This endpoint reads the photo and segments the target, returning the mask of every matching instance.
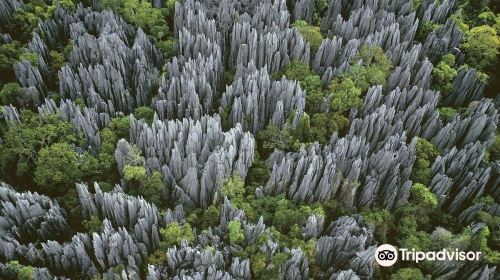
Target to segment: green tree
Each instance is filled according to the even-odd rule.
[[[321,78],[317,75],[311,71],[308,64],[301,62],[297,60],[292,60],[286,67],[283,73],[277,73],[273,74],[273,78],[277,80],[281,78],[281,74],[287,77],[287,79],[299,81],[300,86],[306,93],[306,112],[311,115],[320,112],[321,105],[324,101],[324,94],[323,92]]]
[[[325,102],[324,95],[323,91],[320,89],[315,89],[306,92],[306,103],[305,110],[308,114],[313,115],[320,113],[321,113],[321,108],[324,102]]]
[[[244,182],[240,176],[234,173],[231,177],[227,178],[223,181],[223,185],[221,189],[221,192],[222,196],[226,196],[230,199],[242,197],[244,195],[245,191]]]
[[[18,60],[21,53],[22,52],[20,43],[17,41],[12,41],[12,43],[0,45],[0,80],[9,81],[13,80],[15,78],[13,68],[13,64]]]
[[[99,151],[98,157],[100,166],[100,170],[102,170],[102,173],[108,176],[112,173],[115,166],[116,162],[114,154],[117,141],[117,136],[110,128],[105,128],[100,131],[101,145]]]
[[[489,26],[483,25],[471,29],[466,35],[466,39],[462,46],[466,53],[466,61],[468,65],[483,70],[491,70],[491,68],[497,60],[500,52],[500,39],[495,29]]]
[[[33,170],[35,169],[39,154],[39,152],[42,148],[46,148],[56,143],[70,143],[77,144],[81,142],[74,129],[69,123],[65,122],[57,115],[48,115],[42,121],[37,114],[27,110],[21,110],[21,123],[9,122],[2,137],[4,145],[0,145],[0,169],[3,176],[7,181],[17,180],[21,180],[27,183],[31,183],[30,180],[33,176]]]
[[[228,223],[228,225],[229,239],[231,244],[242,244],[245,238],[243,229],[241,225],[241,222],[237,220],[233,220]]]
[[[112,119],[110,125],[109,123],[109,128],[115,133],[118,138],[128,138],[130,126],[130,121],[129,116],[125,116],[121,117],[116,117]]]
[[[145,106],[143,106],[135,109],[134,114],[137,119],[144,119],[148,124],[152,123],[154,115],[154,110],[149,107]]]
[[[163,191],[164,186],[162,176],[158,171],[154,171],[147,179],[142,182],[140,187],[139,194],[143,196],[146,200],[151,202],[155,204],[156,206],[160,207],[164,205],[161,195]]]
[[[6,25],[6,30],[12,37],[15,40],[23,42],[27,42],[31,39],[32,33],[37,26],[39,19],[45,19],[41,15],[37,16],[36,14],[29,11],[31,6],[24,9],[18,9],[14,12],[9,24]]]
[[[457,112],[454,108],[448,107],[442,107],[438,109],[440,117],[446,122],[447,122],[453,119],[453,118],[457,113]]]
[[[431,21],[426,21],[419,25],[415,38],[418,41],[424,43],[427,38],[432,31],[436,30],[439,26],[438,24],[434,23]]]
[[[433,78],[432,83],[434,88],[440,91],[445,96],[451,93],[453,89],[453,82],[457,75],[457,71],[454,67],[455,63],[455,56],[451,54],[446,54],[442,59],[438,65],[433,69]]]
[[[495,161],[500,160],[500,134],[496,133],[495,136],[494,142],[490,150],[490,160],[491,162]]]
[[[262,130],[257,133],[257,139],[261,145],[258,145],[259,153],[265,158],[276,149],[284,151],[297,151],[300,147],[299,141],[292,136],[289,129],[285,127],[285,128],[281,130],[277,127],[273,125],[269,124],[266,129]]]
[[[308,25],[306,21],[300,20],[296,20],[291,26],[297,28],[306,41],[309,42],[312,53],[316,53],[319,48],[320,47],[323,40],[323,37],[321,33],[320,28],[316,26],[312,26]]]
[[[3,86],[0,92],[0,100],[1,104],[3,104],[7,105],[11,104],[15,106],[19,104],[18,100],[23,97],[23,89],[19,84],[15,83],[8,83],[4,85]]]
[[[49,71],[51,74],[52,75],[57,75],[60,68],[64,66],[66,63],[66,59],[63,53],[58,52],[54,50],[51,50],[49,54],[50,56],[50,60]]]
[[[416,160],[412,170],[411,179],[414,182],[420,183],[428,186],[432,178],[432,173],[430,168],[432,163],[439,154],[438,150],[436,148],[433,144],[422,138],[418,138],[416,145]]]
[[[352,79],[348,77],[343,77],[334,79],[330,84],[329,88],[332,95],[330,104],[330,108],[332,111],[342,113],[350,109],[358,107],[362,105],[363,100],[361,97],[361,89],[357,87]]]
[[[42,148],[39,153],[34,174],[34,178],[36,183],[41,186],[47,191],[51,193],[61,193],[61,186],[67,186],[77,181],[82,177],[82,173],[79,167],[79,161],[77,153],[74,150],[68,143],[56,143],[46,148]]]
[[[259,153],[255,153],[254,158],[252,165],[249,170],[246,179],[246,184],[254,189],[265,184],[268,180],[270,178],[271,172],[270,168],[265,161],[261,160]],[[250,192],[254,194],[254,191]]]
[[[385,85],[388,77],[393,66],[392,66],[391,62],[387,57],[381,47],[377,46],[363,46],[355,57],[347,73],[347,74],[355,83],[356,87],[360,88],[363,93],[371,86],[378,85]]]
[[[299,122],[296,128],[293,129],[292,132],[293,137],[301,142],[309,142],[311,139],[311,129],[310,118],[308,114],[304,113]]]
[[[462,14],[469,23],[475,23],[479,17],[481,13],[489,11],[488,7],[489,3],[490,0],[466,0],[462,6],[461,5],[461,10]]]
[[[386,209],[374,209],[370,210],[366,209],[361,212],[365,222],[369,224],[373,227],[375,235],[377,241],[381,242],[382,244],[387,242],[387,234],[391,229],[394,222],[393,217],[390,212]]]
[[[391,279],[396,280],[421,280],[425,279],[424,276],[420,270],[421,269],[415,268],[404,268],[397,270],[397,272],[391,275]]]
[[[39,58],[37,53],[29,52],[24,52],[19,56],[19,60],[23,61],[24,60],[29,61],[31,65],[35,66],[35,67],[39,65]]]
[[[331,135],[335,132],[337,132],[345,128],[349,122],[347,118],[339,113],[334,113],[330,112],[328,113],[322,113],[314,114],[311,120],[311,130],[312,138],[321,143],[327,143],[330,139]]]
[[[129,181],[133,181],[140,182],[146,179],[147,177],[146,169],[142,166],[136,166],[128,164],[124,166],[124,178]]]
[[[10,261],[7,263],[7,267],[13,270],[17,275],[17,279],[20,280],[32,280],[34,279],[33,274],[33,268],[34,267],[21,265],[18,261]]]
[[[163,264],[166,260],[166,254],[165,250],[160,249],[156,249],[148,258],[148,264],[153,265],[158,265],[156,266]]]
[[[410,192],[410,200],[421,208],[422,211],[427,211],[437,207],[439,202],[435,194],[431,192],[429,188],[422,184],[418,183],[416,183],[411,187]]]
[[[90,219],[86,220],[85,220],[81,223],[88,233],[94,233],[94,232],[98,233],[101,231],[102,225],[102,221],[96,216],[91,216]]]
[[[177,41],[173,38],[167,38],[169,39],[162,40],[157,42],[156,46],[164,55],[166,58],[170,58],[174,56],[178,53],[178,48]]]
[[[160,248],[164,250],[175,245],[180,245],[184,239],[190,243],[194,241],[195,237],[189,223],[185,223],[181,225],[177,222],[173,222],[169,224],[164,228],[160,229],[160,234],[162,239]]]
[[[424,231],[420,230],[420,227],[424,225],[424,223],[428,223],[429,219],[428,217],[420,214],[419,212],[420,208],[415,206],[411,204],[407,204],[396,211],[395,214],[397,218],[396,227],[398,229],[398,237],[397,242],[400,247],[409,248],[413,248],[424,251],[430,249],[432,244],[429,234]]]
[[[212,205],[205,209],[203,213],[202,226],[204,228],[210,227],[214,227],[218,225],[220,220],[220,211],[216,206]]]

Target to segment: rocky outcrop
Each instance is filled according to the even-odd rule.
[[[151,126],[130,116],[130,135],[131,143],[135,144],[143,153],[145,160],[145,164],[149,169],[161,171],[169,199],[188,206],[208,207],[215,200],[220,200],[218,193],[224,179],[235,173],[244,178],[253,161],[254,149],[254,140],[250,133],[245,133],[239,125],[226,132],[222,132],[220,117],[216,114],[214,117],[204,116],[199,120],[187,119],[172,121],[161,121],[156,118]],[[117,163],[123,162],[122,153],[116,153]]]
[[[316,252],[316,260],[323,271],[323,278],[327,279],[335,276],[342,277],[359,275],[360,278],[371,278],[374,270],[374,256],[376,245],[371,231],[363,225],[361,216],[355,215],[351,217],[345,216],[341,217],[332,223],[327,230],[328,234],[317,241]]]
[[[255,133],[263,129],[269,124],[281,128],[290,117],[294,115],[291,126],[295,126],[301,118],[305,105],[305,93],[296,81],[290,81],[283,77],[280,81],[273,81],[267,72],[266,68],[256,71],[252,64],[247,73],[240,77],[230,86],[226,87],[226,91],[222,97],[220,111],[227,115],[229,124],[233,126],[239,123],[243,125],[243,129]]]

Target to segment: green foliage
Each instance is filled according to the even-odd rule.
[[[94,233],[94,232],[98,233],[101,231],[102,225],[102,221],[96,216],[91,216],[90,219],[86,220],[82,222],[83,226],[89,234],[90,233]]]
[[[292,151],[296,151],[300,148],[300,144],[298,140],[294,138],[291,134],[290,129],[286,128],[281,130],[277,127],[273,125],[269,124],[265,129],[258,132],[256,137],[258,141],[263,144],[258,146],[260,154],[265,158],[276,149],[288,152]]]
[[[377,85],[385,85],[388,77],[393,66],[392,66],[391,62],[384,53],[381,47],[377,46],[365,46],[360,49],[358,54],[354,59],[354,64],[350,68],[348,72],[349,77],[354,81],[357,87],[359,87],[364,93],[370,86]]]
[[[306,113],[305,112],[299,121],[296,128],[292,129],[292,135],[293,137],[301,142],[309,142],[311,139],[311,129],[310,118],[308,114]]]
[[[315,5],[316,11],[317,11],[319,16],[323,16],[324,13],[328,7],[329,1],[325,0],[315,0]]]
[[[228,178],[223,181],[223,185],[221,189],[221,195],[226,196],[230,199],[241,197],[244,195],[245,191],[244,182],[242,178],[238,175],[237,174],[233,174],[232,176]]]
[[[500,251],[491,249],[488,244],[488,240],[490,236],[490,230],[488,226],[484,226],[480,231],[476,233],[476,236],[472,240],[472,249],[481,251],[484,256],[485,260],[492,265],[500,265]],[[497,223],[500,220],[500,219],[497,219]],[[498,223],[496,226],[498,227]]]
[[[387,234],[391,227],[393,223],[393,217],[390,212],[386,209],[376,209],[368,210],[366,209],[361,212],[365,222],[371,225],[374,229],[376,240],[380,242],[381,244],[386,243],[387,239]]]
[[[178,47],[177,42],[176,40],[172,38],[167,38],[169,39],[162,40],[157,42],[156,46],[163,54],[167,59],[172,57],[176,55],[178,52]]]
[[[300,20],[296,20],[291,26],[297,28],[306,41],[309,42],[312,53],[316,53],[319,48],[320,47],[323,40],[323,36],[322,35],[319,27],[315,26],[309,26],[306,21]]]
[[[134,115],[138,120],[143,119],[148,123],[152,123],[154,115],[154,110],[149,107],[145,106],[135,108]]]
[[[398,237],[397,242],[400,247],[409,248],[415,248],[416,250],[420,250],[425,251],[431,248],[432,244],[429,234],[419,229],[423,226],[428,223],[429,219],[427,215],[420,214],[421,207],[416,207],[411,204],[407,204],[397,210],[395,214],[397,218],[396,227],[398,230]]]
[[[13,270],[17,275],[17,279],[20,280],[32,280],[34,279],[33,274],[33,268],[34,267],[21,265],[18,261],[10,261],[7,263],[7,267]]]
[[[128,164],[124,166],[124,178],[129,181],[134,181],[141,182],[141,181],[146,179],[147,176],[145,168],[142,166],[134,166]]]
[[[341,114],[329,112],[330,113],[322,113],[314,114],[311,120],[311,130],[312,138],[320,143],[327,143],[330,139],[331,135],[335,132],[343,129],[347,126],[349,122],[347,118]]]
[[[468,65],[486,71],[491,69],[491,68],[497,60],[500,52],[500,39],[495,29],[489,26],[483,25],[471,29],[466,35],[466,39],[462,46],[462,47],[466,53],[466,61]]]
[[[494,142],[490,150],[490,161],[495,161],[500,160],[500,134],[496,132]]]
[[[453,119],[453,118],[457,113],[457,112],[454,108],[448,107],[442,107],[438,109],[440,117],[446,122],[447,122]]]
[[[422,210],[426,210],[432,209],[438,206],[438,200],[435,194],[431,192],[429,188],[422,184],[418,183],[415,183],[410,190],[410,200],[414,202],[415,204],[420,206]]]
[[[455,58],[452,54],[448,54],[443,57],[441,61],[433,70],[433,79],[432,83],[434,88],[438,90],[445,95],[450,94],[453,89],[453,82],[457,75],[457,71],[454,67],[455,63]]]
[[[235,70],[229,70],[224,72],[224,84],[229,85],[233,83],[235,78]]]
[[[148,264],[157,266],[163,264],[166,260],[166,253],[164,250],[160,249],[156,250],[148,257]]]
[[[479,248],[484,255],[487,262],[496,265],[500,264],[500,217],[498,216],[492,215],[486,212],[480,211],[477,215],[477,220],[486,224],[486,226],[479,232],[477,240],[479,244]]]
[[[111,130],[115,133],[118,138],[128,138],[130,125],[130,121],[129,116],[126,116],[122,117],[116,117],[112,119],[110,124],[109,126]]]
[[[282,73],[275,73],[273,76],[274,79],[280,79],[282,74],[286,76],[287,79],[299,81],[301,88],[306,91],[306,112],[311,115],[320,112],[320,108],[324,100],[324,95],[323,91],[320,77],[316,74],[311,71],[308,64],[301,62],[297,60],[292,60],[287,66]]]
[[[310,215],[315,214],[324,216],[323,209],[320,207],[313,209],[309,206],[302,206],[298,207],[293,203],[286,199],[282,199],[278,201],[274,216],[272,222],[275,227],[282,232],[289,232],[292,226],[296,224],[300,224],[305,223]]]
[[[202,228],[213,227],[217,226],[219,224],[220,220],[220,212],[219,208],[218,208],[213,205],[211,205],[206,209],[204,210],[203,215],[202,223]]]
[[[423,43],[426,40],[430,33],[439,27],[439,25],[430,21],[426,21],[421,24],[420,24],[415,37],[416,40]]]
[[[69,143],[56,143],[46,148],[42,148],[39,152],[34,175],[34,179],[37,184],[41,186],[47,191],[51,193],[57,193],[61,191],[61,186],[68,186],[79,180],[83,175],[80,169],[79,157]]]
[[[57,0],[61,5],[63,7],[67,10],[71,10],[74,9],[75,5],[75,3],[71,0]]]
[[[39,65],[39,58],[37,53],[29,52],[24,52],[26,53],[22,53],[19,57],[19,60],[23,61],[24,60],[29,61],[31,65],[35,66],[35,67]]]
[[[257,253],[251,257],[251,269],[254,275],[259,279],[265,270],[267,265],[266,262],[266,257],[265,255],[261,253]]]
[[[63,67],[66,63],[66,59],[63,53],[58,52],[53,50],[51,50],[49,54],[50,55],[50,59],[49,72],[53,75],[57,75],[57,74],[61,67]]]
[[[31,39],[32,33],[38,25],[38,20],[47,18],[42,11],[39,13],[30,12],[30,7],[23,9],[18,9],[14,12],[12,17],[9,23],[5,26],[7,32],[11,35],[13,39],[18,41],[25,42],[29,41]]]
[[[243,229],[241,225],[241,222],[237,220],[233,220],[228,223],[228,227],[229,237],[230,244],[242,244],[245,238]]]
[[[273,78],[278,81],[281,77],[283,75],[287,77],[287,79],[292,80],[303,81],[308,77],[316,75],[310,70],[310,69],[308,64],[300,62],[299,60],[292,60],[285,68],[283,73],[274,73]],[[306,89],[306,86],[302,88]]]
[[[461,7],[462,14],[467,21],[469,23],[474,24],[482,13],[487,12],[490,10],[488,8],[489,0],[466,0],[462,6]]]
[[[13,64],[18,60],[22,52],[20,43],[17,41],[12,41],[12,43],[6,44],[0,44],[0,74],[1,79],[9,80],[13,80],[14,78]]]
[[[320,89],[316,89],[312,90],[306,91],[306,102],[305,111],[310,114],[317,114],[321,113],[321,107],[324,102],[324,94],[322,90]]]
[[[105,9],[112,9],[120,14],[129,22],[136,26],[141,28],[159,40],[165,39],[170,33],[168,24],[165,18],[171,12],[167,9],[161,10],[162,9],[157,9],[151,6],[150,2],[146,1],[132,0],[103,0],[101,3],[101,7]],[[171,0],[169,5],[171,6]]]
[[[183,240],[185,240],[188,242],[192,242],[196,239],[189,223],[184,223],[183,225],[179,225],[177,222],[173,222],[169,224],[168,223],[167,227],[160,229],[160,235],[162,239],[161,243],[160,248],[164,250],[175,245],[180,245]]]
[[[162,176],[158,171],[154,171],[153,173],[144,180],[142,180],[140,184],[140,188],[137,190],[137,194],[142,196],[148,201],[153,203],[160,208],[164,203],[161,197],[161,194],[163,191],[164,186]]]
[[[0,100],[1,104],[5,104],[6,105],[10,104],[14,105],[14,106],[18,104],[17,99],[22,98],[23,90],[19,84],[15,83],[6,83],[2,88],[0,92]]]
[[[100,133],[101,141],[101,145],[98,156],[100,166],[100,170],[102,170],[102,173],[109,176],[112,172],[113,168],[116,164],[115,155],[114,157],[116,142],[117,144],[117,137],[115,133],[108,128],[103,128]]]
[[[260,159],[260,155],[257,153],[255,153],[253,163],[248,172],[246,179],[247,185],[248,185],[254,189],[260,186],[263,186],[267,182],[270,177],[271,173],[270,167],[268,166],[266,162]],[[250,193],[254,193],[254,190],[253,192]]]
[[[430,167],[439,153],[433,144],[422,138],[418,138],[416,146],[416,161],[414,165],[410,179],[414,182],[420,183],[426,185],[430,183],[432,175]]]
[[[330,84],[329,88],[332,93],[332,100],[331,98],[330,108],[332,111],[342,113],[350,109],[358,107],[362,105],[363,101],[361,97],[361,89],[356,86],[353,80],[349,77],[344,76],[340,78],[335,78]]]
[[[3,136],[3,145],[0,146],[0,168],[3,178],[13,180],[17,179],[28,180],[33,177],[32,170],[35,169],[40,150],[48,147],[56,143],[73,143],[77,144],[81,141],[76,134],[71,124],[65,122],[57,115],[48,115],[44,120],[40,120],[38,114],[25,110],[21,110],[21,117],[22,121],[20,124],[13,122],[8,123]]]
[[[392,274],[391,277],[392,280],[421,280],[425,279],[424,276],[420,270],[421,269],[415,268],[402,268],[397,271],[397,272]]]

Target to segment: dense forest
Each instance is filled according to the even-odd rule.
[[[24,0],[0,0],[0,279],[418,279],[500,279],[500,130],[498,126],[500,103],[500,0]],[[483,252],[479,261],[398,262],[392,267],[380,267],[373,258],[378,245],[386,243],[427,252],[445,249]]]

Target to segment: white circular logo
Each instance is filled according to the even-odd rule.
[[[389,267],[395,264],[397,260],[398,256],[397,253],[397,249],[393,246],[389,244],[383,244],[378,247],[375,252],[375,259],[377,263],[381,266],[385,267]]]

